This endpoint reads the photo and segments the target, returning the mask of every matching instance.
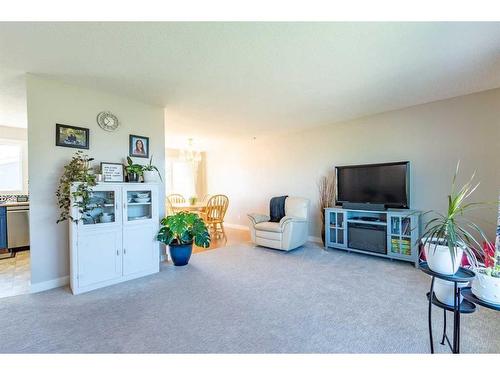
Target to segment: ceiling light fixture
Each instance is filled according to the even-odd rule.
[[[180,158],[188,162],[199,163],[201,160],[201,154],[200,152],[195,150],[193,146],[193,139],[189,137],[188,142],[188,146],[186,149],[182,149],[180,152]]]

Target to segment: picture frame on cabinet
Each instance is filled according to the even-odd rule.
[[[124,167],[122,163],[101,162],[101,171],[103,182],[124,182]]]

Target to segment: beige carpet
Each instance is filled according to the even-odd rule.
[[[73,297],[66,288],[41,293],[0,299],[0,352],[77,352],[228,353],[427,353],[429,349],[426,294],[430,282],[429,278],[410,264],[335,250],[325,251],[315,244],[287,253],[242,244],[193,255],[191,262],[187,267],[164,266],[159,274]],[[473,315],[462,315],[462,352],[500,352],[500,320],[497,312],[481,308]],[[435,307],[436,351],[447,352],[437,341],[443,312]]]

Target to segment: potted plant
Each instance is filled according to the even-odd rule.
[[[152,159],[153,155],[151,157],[148,164],[142,167],[143,178],[145,183],[152,182],[157,182],[157,176],[159,177],[162,182],[162,180],[161,175],[157,167],[153,165],[152,164]]]
[[[478,267],[476,270],[476,279],[473,280],[472,285],[472,291],[475,296],[489,303],[496,304],[500,304],[500,230],[497,230],[496,245],[492,243],[484,243],[484,267]],[[498,229],[500,229],[500,211],[499,214],[499,218]]]
[[[60,177],[59,184],[56,194],[60,211],[60,215],[57,223],[67,220],[75,222],[79,220],[72,217],[70,213],[71,203],[71,198],[73,198],[74,206],[78,208],[82,218],[91,218],[90,214],[92,209],[91,204],[92,187],[96,185],[96,177],[92,170],[91,163],[94,159],[89,157],[81,151],[77,151],[70,162],[64,168],[63,175]],[[73,193],[71,193],[71,187],[73,183],[79,183]]]
[[[171,258],[175,266],[183,266],[188,264],[192,251],[193,243],[200,247],[208,247],[210,244],[210,234],[205,224],[201,218],[194,213],[184,212],[180,212],[166,217],[161,220],[161,227],[157,236],[157,240],[169,246]]]
[[[129,182],[137,182],[139,181],[139,177],[142,175],[143,167],[142,165],[133,163],[132,159],[131,158],[127,156],[127,165],[125,165],[125,169],[127,173],[127,177]]]
[[[485,234],[475,223],[464,217],[465,213],[477,208],[484,203],[466,203],[467,198],[471,196],[480,184],[473,184],[474,174],[460,189],[456,190],[456,181],[459,170],[459,162],[453,178],[451,193],[448,197],[448,208],[446,213],[440,213],[432,210],[425,213],[435,215],[427,223],[419,240],[423,246],[428,266],[432,271],[446,275],[452,275],[456,273],[462,261],[464,252],[472,266],[477,266],[477,259],[474,248],[481,250],[481,246],[475,236],[487,241]],[[454,286],[452,282],[436,279],[434,290],[436,296],[441,302],[452,305],[454,300],[453,291]]]

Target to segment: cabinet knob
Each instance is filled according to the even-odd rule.
[[[125,255],[126,253],[126,249],[124,247],[123,252]]]
[[[116,251],[117,255],[118,257],[119,255],[119,250]]]

